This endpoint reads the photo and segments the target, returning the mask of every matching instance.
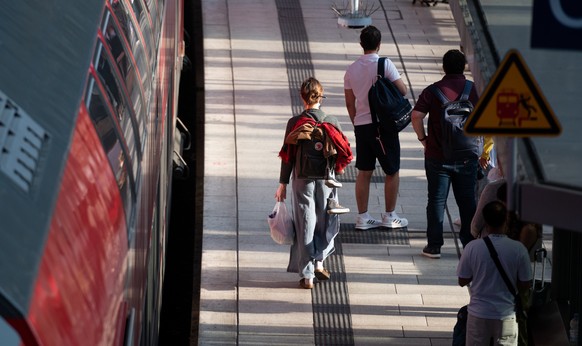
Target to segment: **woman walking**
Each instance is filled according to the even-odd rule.
[[[317,79],[311,77],[303,82],[300,90],[305,110],[301,115],[292,117],[287,123],[285,135],[285,140],[279,155],[282,159],[280,173],[279,186],[275,194],[275,199],[280,202],[287,198],[287,186],[291,180],[291,194],[294,224],[295,228],[295,241],[290,250],[290,258],[287,271],[298,273],[301,279],[299,283],[302,288],[309,289],[313,288],[315,276],[320,280],[328,280],[331,273],[323,267],[323,262],[334,250],[334,239],[339,232],[339,214],[350,210],[340,206],[337,199],[337,183],[334,178],[335,173],[341,174],[352,158],[352,153],[346,137],[341,131],[338,120],[333,116],[327,115],[319,109],[323,98],[323,87]],[[298,143],[303,136],[297,134],[318,123],[326,133],[336,153],[332,161],[333,165],[330,170],[329,176],[323,179],[299,178],[297,157],[298,153]]]

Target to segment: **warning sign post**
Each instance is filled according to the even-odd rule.
[[[514,136],[518,137],[535,136],[558,136],[561,132],[561,127],[518,51],[510,50],[506,55],[468,119],[465,125],[465,134],[474,135]]]

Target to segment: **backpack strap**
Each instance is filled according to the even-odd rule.
[[[374,79],[373,86],[380,78],[384,78],[384,74],[385,64],[386,57],[381,57],[378,59],[377,66],[377,74]],[[374,110],[371,104],[370,107],[370,111],[371,113],[372,123],[376,126],[380,125],[377,118],[375,108]],[[379,126],[378,128],[378,135],[379,133]]]
[[[384,72],[385,67],[385,63],[386,57],[382,57],[378,59],[377,71],[377,75],[381,78],[384,78],[385,70]]]
[[[438,87],[434,84],[433,84],[429,86],[429,90],[436,96],[440,99],[439,100],[443,105],[450,102],[450,101]],[[473,86],[473,82],[469,80],[466,80],[464,86],[463,90],[459,98],[459,100],[466,100],[468,99]]]
[[[473,82],[468,80],[466,80],[464,88],[459,100],[467,100],[469,97],[473,84]]]
[[[441,90],[441,89],[436,86],[435,84],[431,84],[429,87],[429,90],[438,98],[442,105],[444,105],[450,102],[450,101],[444,94]]]

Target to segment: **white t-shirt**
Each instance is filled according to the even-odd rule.
[[[344,76],[344,89],[351,89],[356,97],[356,115],[354,121],[355,126],[370,124],[372,121],[368,99],[368,92],[376,78],[377,72],[377,64],[379,57],[377,53],[365,54],[360,57],[348,67]],[[392,81],[400,79],[400,75],[392,61],[389,59],[385,59],[385,77]]]
[[[515,316],[514,305],[514,297],[509,291],[491,256],[483,239],[477,239],[468,243],[463,252],[457,268],[457,275],[461,278],[472,278],[471,285],[471,296],[468,308],[469,313],[480,318],[498,320]],[[489,236],[498,254],[501,264],[515,289],[517,280],[528,281],[532,279],[532,270],[529,255],[524,245],[503,235],[493,234]]]

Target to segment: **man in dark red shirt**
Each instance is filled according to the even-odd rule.
[[[473,239],[470,230],[470,224],[476,208],[476,200],[475,189],[477,180],[478,164],[478,155],[468,154],[464,157],[453,160],[446,160],[443,151],[443,138],[441,122],[442,114],[442,103],[429,86],[422,91],[412,113],[412,124],[419,140],[425,148],[425,168],[428,186],[427,225],[427,245],[423,250],[422,254],[431,258],[440,258],[440,249],[444,243],[443,236],[443,228],[444,210],[451,184],[459,210],[461,222],[460,238],[463,246]],[[445,75],[442,79],[434,84],[450,100],[457,100],[463,91],[466,80],[464,73],[466,61],[464,54],[458,50],[450,50],[443,57],[443,67]],[[469,95],[469,100],[475,105],[478,99],[474,84]],[[423,121],[428,113],[428,135],[426,134]]]

